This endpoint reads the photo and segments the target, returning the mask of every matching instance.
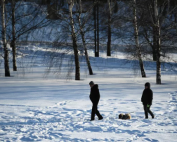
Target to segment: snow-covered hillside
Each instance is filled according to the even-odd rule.
[[[38,54],[35,59],[35,64],[33,70],[26,70],[25,73],[21,67],[18,72],[12,72],[11,70],[12,77],[7,78],[3,77],[3,64],[1,64],[0,69],[0,141],[22,142],[27,141],[57,142],[60,141],[84,141],[88,142],[95,141],[109,141],[144,142],[149,141],[158,142],[175,142],[177,138],[177,77],[175,73],[177,69],[162,68],[162,85],[155,85],[155,78],[156,74],[155,69],[155,62],[145,62],[145,66],[147,78],[142,78],[134,74],[132,62],[128,62],[125,55],[121,53],[114,54],[114,57],[108,58],[102,53],[100,58],[90,58],[93,69],[95,75],[91,76],[86,75],[86,67],[84,59],[81,63],[81,81],[66,80],[64,76],[59,79],[52,74],[49,74],[47,78],[44,78],[44,70],[46,66],[43,61],[42,54]],[[98,109],[105,119],[89,122],[92,104],[89,99],[90,89],[88,84],[91,80],[99,85],[101,96]],[[151,108],[155,115],[155,119],[144,119],[144,113],[141,101],[141,97],[145,82],[150,82],[154,95],[153,104]],[[131,113],[132,119],[130,120],[119,120],[117,116],[121,113]],[[24,64],[29,62],[30,55],[23,57]],[[40,50],[40,53],[45,51],[35,47],[36,50]],[[93,55],[90,50],[90,55]]]

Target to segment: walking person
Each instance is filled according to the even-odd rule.
[[[152,117],[153,119],[154,117],[154,115],[150,109],[150,108],[152,104],[153,97],[153,93],[151,89],[150,88],[150,83],[148,82],[146,83],[145,84],[145,88],[142,95],[141,101],[143,104],[144,105],[145,119],[148,119],[148,112]]]
[[[97,115],[99,120],[102,120],[103,118],[99,112],[97,108],[99,101],[100,97],[99,88],[98,90],[98,86],[99,85],[95,84],[94,83],[92,80],[89,84],[91,88],[90,97],[90,99],[93,105],[92,108],[91,116],[91,120],[89,121],[93,121],[95,118],[95,113]]]

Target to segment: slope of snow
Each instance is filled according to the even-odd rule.
[[[44,72],[45,66],[43,60],[40,56],[37,56],[35,65],[32,71],[29,70],[25,71],[25,76],[19,75],[24,73],[22,69],[17,72],[11,72],[13,77],[7,78],[3,77],[3,65],[0,66],[0,122],[0,141],[20,141],[42,141],[47,142],[64,141],[106,141],[147,142],[145,141],[175,142],[177,138],[177,78],[175,72],[177,68],[171,71],[167,69],[162,69],[162,85],[155,85],[155,63],[151,62],[149,63],[145,62],[145,66],[147,78],[142,78],[135,75],[132,69],[132,62],[128,63],[122,52],[121,56],[109,58],[104,57],[100,58],[90,58],[93,69],[95,75],[91,76],[86,75],[87,73],[84,59],[81,63],[81,81],[67,80],[63,78],[58,79],[53,74],[49,74],[47,78],[44,78]],[[89,122],[92,104],[89,99],[90,88],[88,84],[91,80],[98,84],[100,89],[101,97],[98,108],[104,119],[99,121],[96,116],[96,121]],[[149,116],[148,120],[144,119],[144,113],[141,101],[141,97],[145,82],[150,82],[154,95],[153,104],[151,108],[155,115],[155,119],[153,119]],[[132,119],[130,120],[119,120],[117,116],[121,113],[131,113]],[[29,61],[25,59],[30,57],[28,56],[24,56],[24,61]],[[72,72],[72,77],[75,77]]]

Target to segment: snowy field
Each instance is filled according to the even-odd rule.
[[[50,74],[44,79],[44,74],[45,66],[42,61],[44,59],[38,55],[33,69],[25,71],[25,76],[22,68],[17,72],[12,72],[11,70],[12,77],[7,78],[3,77],[3,66],[1,63],[0,74],[0,141],[9,142],[41,141],[44,142],[62,142],[78,141],[83,142],[101,141],[146,142],[176,142],[177,138],[177,74],[176,76],[177,66],[172,70],[168,68],[168,65],[162,68],[162,85],[156,85],[155,80],[155,62],[145,62],[145,66],[147,77],[142,79],[139,75],[135,75],[132,67],[132,63],[128,63],[123,53],[119,53],[110,58],[108,58],[101,54],[101,58],[90,58],[93,69],[95,75],[91,76],[87,75],[85,61],[81,61],[81,81],[68,80],[62,77],[58,78],[52,74]],[[89,99],[90,88],[88,84],[91,80],[99,85],[101,96],[98,109],[105,119],[89,122],[92,104]],[[153,119],[149,116],[148,120],[144,119],[144,113],[141,101],[141,97],[145,82],[150,82],[154,95],[153,104],[151,109],[155,115],[155,119]],[[121,113],[131,113],[132,119],[130,120],[119,120],[117,116]],[[23,56],[25,62],[29,55],[24,57]],[[73,78],[75,76],[71,74]]]

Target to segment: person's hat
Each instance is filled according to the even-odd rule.
[[[89,85],[94,85],[94,82],[92,81],[90,81]]]
[[[150,83],[148,82],[146,82],[145,85],[146,86],[149,88],[150,88]]]

